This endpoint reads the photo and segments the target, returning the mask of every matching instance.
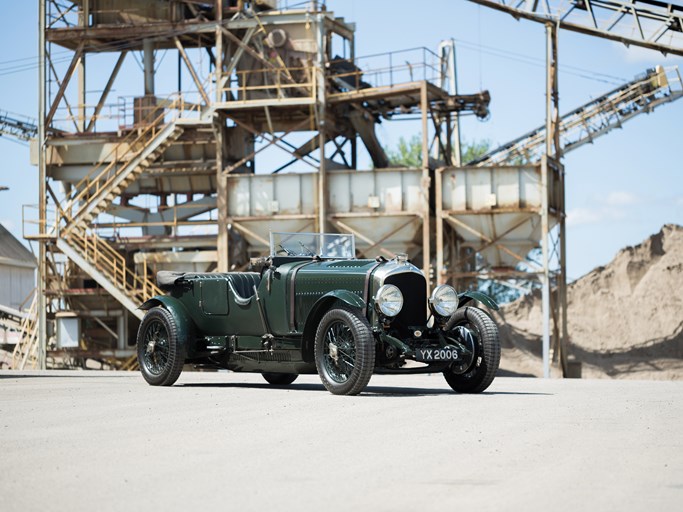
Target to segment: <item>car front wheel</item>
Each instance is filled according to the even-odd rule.
[[[315,360],[317,369],[323,384],[331,393],[341,395],[355,395],[361,392],[367,385],[373,373],[375,358],[375,344],[371,329],[366,319],[356,310],[345,307],[338,307],[330,310],[323,316],[317,330],[315,340]]]
[[[156,307],[149,310],[141,323],[137,337],[137,352],[139,367],[144,378],[150,385],[165,386],[170,386],[175,383],[181,373],[185,357],[185,346],[179,342],[179,334],[176,322],[172,314],[167,310],[161,307]]]
[[[444,372],[444,377],[454,391],[464,393],[479,393],[485,390],[492,382],[499,367],[501,350],[500,345],[498,327],[484,311],[474,307],[464,307],[457,310],[451,317],[443,329],[448,333],[454,333],[456,337],[460,338],[463,346],[470,352],[464,360],[450,365]]]

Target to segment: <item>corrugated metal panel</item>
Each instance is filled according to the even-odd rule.
[[[317,174],[311,173],[299,174],[263,175],[237,175],[228,177],[228,211],[229,215],[236,218],[243,217],[269,217],[276,214],[287,215],[315,215],[315,207]]]
[[[443,171],[443,206],[445,210],[454,211],[477,210],[489,210],[497,208],[541,208],[540,166],[524,166],[522,167],[464,168],[450,169]],[[552,171],[549,175],[550,187],[549,202],[551,207],[557,207],[559,184]]]
[[[328,174],[328,179],[330,194],[330,212],[335,214],[368,212],[375,213],[420,213],[423,208],[423,199],[420,186],[421,178],[421,170],[408,169],[402,170],[344,171],[333,171]],[[373,207],[371,203],[371,198],[378,198],[378,207]]]
[[[466,168],[447,169],[442,172],[442,191],[443,209],[456,219],[451,224],[465,244],[477,249],[485,239],[495,240],[505,235],[499,242],[519,258],[493,245],[481,251],[482,256],[494,267],[513,267],[540,243],[541,174],[540,165],[531,166]],[[549,172],[549,207],[559,206],[560,185],[554,173]],[[556,219],[552,215],[549,220],[551,229],[556,225]],[[457,222],[464,224],[465,228]]]
[[[372,240],[378,240],[392,234],[381,246],[390,251],[414,253],[421,229],[420,221],[409,223],[413,216],[422,212],[425,200],[421,191],[422,170],[408,169],[364,171],[331,171],[327,174],[329,195],[329,214],[340,218],[348,226]],[[293,173],[276,175],[237,175],[228,177],[228,211],[230,216],[251,232],[267,240],[269,231],[313,231],[317,200],[317,173]],[[246,237],[251,246],[265,248],[264,244],[247,232]],[[368,247],[368,243],[357,237],[356,242],[358,248]],[[305,219],[278,218],[287,215],[305,215]]]

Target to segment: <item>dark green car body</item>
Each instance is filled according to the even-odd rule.
[[[320,361],[316,364],[316,332],[325,314],[336,308],[349,311],[372,333],[374,356],[372,372],[401,373],[438,372],[465,361],[471,366],[475,363],[476,340],[466,343],[444,328],[449,319],[432,314],[428,306],[427,283],[421,271],[404,258],[384,259],[332,259],[297,256],[272,256],[259,262],[254,272],[208,273],[182,273],[160,272],[156,278],[167,295],[154,297],[140,306],[145,310],[163,309],[170,313],[172,326],[165,329],[173,334],[184,364],[191,363],[201,367],[220,368],[239,371],[295,375],[320,372]],[[403,306],[396,316],[389,318],[381,313],[376,303],[376,294],[381,287],[388,284],[398,287],[403,296]],[[435,349],[446,348],[452,352],[448,361],[439,360],[408,364],[412,360],[420,360],[419,351],[426,348]],[[460,307],[474,298],[497,310],[495,303],[484,294],[472,291],[459,294]],[[144,341],[144,319],[138,342],[141,362],[156,342]]]

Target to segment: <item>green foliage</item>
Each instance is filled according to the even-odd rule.
[[[422,166],[422,140],[419,135],[415,135],[408,139],[401,137],[396,148],[391,148],[387,150],[387,156],[392,166],[401,167],[416,167],[418,168]],[[461,146],[462,160],[464,164],[482,156],[490,150],[491,144],[490,140],[471,141],[470,142],[464,141]]]
[[[392,166],[401,167],[422,167],[422,143],[420,135],[414,135],[408,141],[404,137],[400,137],[397,148],[387,150],[387,156]]]
[[[461,146],[462,163],[466,165],[467,163],[479,158],[488,152],[491,148],[491,142],[488,140],[481,140],[479,141],[474,141],[470,142],[464,141]]]

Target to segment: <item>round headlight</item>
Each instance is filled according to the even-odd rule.
[[[375,297],[375,302],[381,313],[387,316],[392,317],[396,316],[402,309],[404,299],[402,293],[396,286],[389,284],[382,286],[378,291]]]
[[[433,311],[438,315],[446,317],[451,316],[456,310],[459,302],[457,293],[453,287],[449,285],[439,285],[434,290],[430,299],[430,304]]]

